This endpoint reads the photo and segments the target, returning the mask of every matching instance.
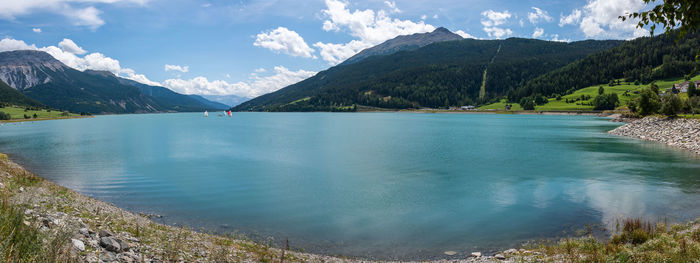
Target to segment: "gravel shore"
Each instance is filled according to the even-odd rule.
[[[617,135],[635,138],[662,143],[689,151],[696,154],[700,154],[700,121],[694,119],[672,118],[644,117],[646,118],[634,120],[609,132],[609,133]]]

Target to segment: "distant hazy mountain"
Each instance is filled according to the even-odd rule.
[[[358,105],[385,108],[409,108],[428,107],[433,108],[483,103],[499,98],[523,85],[532,79],[594,53],[619,46],[625,41],[582,41],[569,43],[517,38],[510,38],[505,40],[485,40],[467,39],[455,41],[436,42],[414,50],[406,50],[387,55],[368,57],[354,63],[345,63],[321,72],[312,77],[274,92],[253,99],[233,108],[239,111],[351,111]]]
[[[181,111],[202,111],[206,109],[222,109],[218,107],[212,108],[210,104],[203,103],[186,95],[179,94],[162,87],[155,87],[117,77],[108,72],[87,70],[82,72],[69,67],[57,60],[47,53],[40,51],[23,50],[19,51],[0,52],[0,79],[25,95],[50,107],[75,112],[104,113],[129,113],[152,112]]]
[[[205,105],[207,105],[212,109],[217,109],[221,110],[228,109],[232,106],[230,106],[226,104],[210,100],[205,98],[201,95],[198,95],[193,94],[189,95],[186,95],[196,100]]]
[[[444,27],[440,27],[432,32],[426,33],[415,33],[417,34],[399,36],[395,38],[388,40],[376,46],[366,49],[351,57],[341,64],[348,64],[357,62],[372,56],[383,55],[387,55],[406,50],[414,50],[427,45],[438,42],[461,40],[464,39],[460,36],[453,33]]]
[[[203,97],[211,101],[213,101],[221,103],[230,106],[228,107],[233,107],[238,105],[246,101],[250,100],[250,98],[233,95],[200,95]]]

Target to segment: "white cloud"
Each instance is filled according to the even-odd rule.
[[[34,44],[30,45],[26,44],[25,42],[21,40],[17,40],[8,38],[3,38],[5,39],[0,40],[0,52],[18,50],[36,50],[38,49]]]
[[[497,12],[492,10],[488,10],[481,13],[482,17],[481,24],[484,26],[483,29],[488,35],[490,37],[502,38],[502,37],[510,35],[513,33],[511,29],[499,27],[501,25],[505,24],[512,15],[509,11]]]
[[[562,27],[565,25],[571,24],[575,24],[579,23],[581,18],[582,14],[581,10],[577,9],[574,9],[570,15],[565,16],[562,14],[560,18],[559,26]]]
[[[637,22],[630,19],[624,22],[619,19],[618,16],[642,10],[645,6],[643,0],[590,0],[587,5],[583,7],[583,12],[580,24],[580,28],[587,37],[602,38],[633,38],[647,35],[650,33],[645,29],[636,28]]]
[[[297,57],[297,56],[301,57],[312,58],[314,50],[310,48],[301,36],[297,33],[284,27],[278,27],[278,28],[267,33],[261,33],[257,35],[254,44],[255,46],[259,46],[278,52],[282,52]]]
[[[168,71],[178,71],[183,73],[187,73],[189,70],[189,66],[185,66],[175,65],[166,64],[163,69],[167,72]]]
[[[0,1],[0,19],[15,21],[16,17],[31,14],[37,12],[49,12],[59,14],[64,16],[78,26],[84,26],[95,29],[101,26],[105,23],[100,17],[101,11],[93,6],[81,7],[76,7],[76,3],[82,6],[93,4],[113,4],[120,3],[133,4],[142,6],[146,4],[147,0],[52,0],[48,1],[32,0],[27,0],[15,1],[10,0],[6,1]]]
[[[42,32],[41,28],[32,28],[32,31],[36,33],[41,33]]]
[[[434,19],[438,19],[439,17],[439,15],[438,14],[434,14],[432,18]]]
[[[333,65],[337,64],[354,55],[363,49],[374,46],[399,35],[408,35],[408,34],[429,32],[435,30],[435,27],[422,21],[418,22],[414,22],[410,20],[402,20],[390,17],[387,12],[383,10],[375,11],[370,9],[349,11],[347,3],[339,0],[326,0],[326,9],[322,11],[323,15],[327,17],[323,25],[324,31],[334,31],[347,30],[351,36],[358,38],[346,43],[331,43],[317,42],[313,46],[319,49],[321,58]],[[423,21],[426,17],[421,17]]]
[[[475,37],[461,30],[456,30],[458,31],[454,32],[455,34],[459,35],[464,38],[469,38],[476,39]]]
[[[549,16],[548,12],[543,10],[536,7],[530,7],[535,11],[533,12],[529,12],[528,15],[528,19],[530,23],[535,24],[539,22],[540,20],[544,20],[548,22],[552,21],[552,17],[550,16]]]
[[[422,16],[421,14],[421,20],[426,20],[427,19],[427,15],[423,14]]]
[[[87,53],[87,51],[78,46],[76,43],[69,39],[64,38],[58,45],[63,51],[75,54],[81,55]]]
[[[266,69],[264,68],[258,68],[253,71],[256,73],[262,73],[266,72]]]
[[[401,13],[402,11],[397,7],[395,2],[393,1],[384,1],[385,5],[389,8],[390,12],[395,13]]]
[[[274,67],[274,74],[269,76],[261,77],[254,75],[252,80],[247,82],[242,82],[230,83],[220,80],[209,81],[206,77],[196,77],[188,80],[178,79],[169,79],[164,81],[164,86],[174,91],[186,94],[219,95],[236,95],[250,98],[259,96],[267,93],[272,92],[310,77],[317,73],[303,70],[293,71],[281,66]]]
[[[544,29],[542,28],[535,28],[535,29],[532,35],[532,38],[537,38],[543,35],[544,33]]]
[[[555,34],[551,35],[552,37],[551,41],[562,42],[571,42],[571,39],[559,39],[559,35],[558,34]]]
[[[84,53],[82,48],[69,39],[65,39],[59,43],[60,47],[54,46],[50,46],[38,48],[35,44],[29,45],[23,41],[9,38],[0,40],[0,52],[4,51],[23,50],[37,50],[46,52],[69,67],[82,71],[87,69],[108,71],[125,78],[134,80],[145,84],[154,85],[161,85],[158,83],[150,80],[143,75],[135,73],[133,69],[127,68],[122,68],[118,60],[108,57],[103,54],[97,52],[88,54],[82,57],[78,56]]]

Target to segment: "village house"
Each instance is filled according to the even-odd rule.
[[[679,83],[674,84],[674,86],[678,92],[687,92],[690,81],[685,81],[685,82]],[[695,87],[699,87],[697,86],[700,85],[700,81],[693,81],[695,85]]]

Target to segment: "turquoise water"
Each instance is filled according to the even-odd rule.
[[[512,247],[527,240],[561,237],[590,225],[610,226],[618,217],[640,217],[673,221],[700,217],[700,159],[664,145],[618,137],[605,133],[619,125],[601,118],[580,116],[376,113],[237,113],[232,117],[204,117],[197,113],[102,116],[86,119],[18,123],[0,125],[0,150],[41,176],[85,194],[133,211],[162,214],[165,223],[185,225],[223,233],[235,231],[265,240],[271,236],[276,243],[288,238],[292,246],[314,252],[376,258],[434,258],[449,250],[466,253]]]

